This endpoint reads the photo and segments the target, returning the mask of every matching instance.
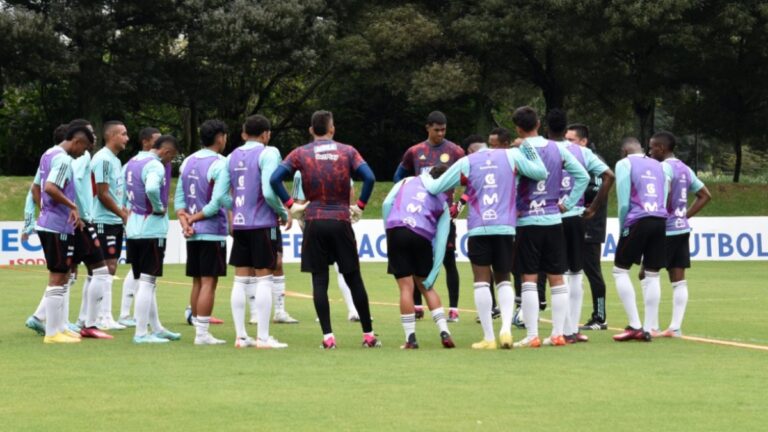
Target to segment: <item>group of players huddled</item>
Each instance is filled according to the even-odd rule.
[[[589,128],[580,124],[567,125],[565,112],[553,109],[546,117],[548,139],[539,135],[540,119],[531,107],[520,107],[512,114],[518,140],[502,127],[492,130],[487,143],[481,136],[468,137],[463,148],[445,139],[447,119],[441,112],[430,113],[426,121],[427,140],[408,148],[395,174],[395,183],[382,204],[388,252],[388,272],[395,277],[400,293],[400,314],[406,342],[400,348],[417,349],[416,321],[424,316],[423,295],[444,347],[455,347],[447,322],[458,322],[459,278],[455,257],[456,237],[455,218],[467,208],[468,253],[473,275],[474,298],[483,337],[472,349],[554,346],[589,341],[581,330],[606,330],[605,287],[600,270],[600,244],[605,238],[605,207],[611,187],[616,183],[620,232],[613,272],[617,290],[630,324],[613,339],[620,341],[680,336],[688,294],[684,271],[690,266],[688,218],[699,212],[711,195],[692,170],[674,156],[676,138],[666,131],[651,137],[647,156],[637,139],[624,139],[615,173],[589,148]],[[335,130],[332,113],[318,110],[311,118],[311,142],[295,149],[283,161],[277,147],[269,146],[272,125],[261,114],[248,117],[241,128],[242,145],[224,157],[229,135],[225,122],[206,120],[199,129],[202,148],[182,161],[175,193],[175,208],[186,242],[186,275],[193,279],[187,320],[196,327],[195,345],[225,344],[210,333],[216,286],[227,270],[227,235],[233,236],[228,264],[236,268],[230,302],[238,347],[284,348],[288,345],[270,336],[269,323],[298,323],[286,310],[281,231],[298,222],[303,231],[301,271],[311,273],[314,306],[323,336],[322,349],[336,349],[328,301],[329,266],[335,264],[351,320],[362,324],[362,347],[381,347],[373,326],[352,224],[361,219],[375,184],[374,173],[355,148],[334,140]],[[162,276],[167,233],[172,160],[180,153],[176,138],[149,127],[138,133],[143,149],[123,166],[117,155],[125,149],[129,137],[123,122],[107,122],[103,128],[104,146],[91,157],[97,139],[89,121],[77,119],[54,131],[54,145],[43,154],[26,202],[24,237],[37,232],[45,254],[50,277],[42,300],[25,325],[44,337],[44,343],[78,343],[82,338],[111,339],[109,331],[135,327],[134,343],[151,344],[180,340],[181,334],[166,329],[160,322],[156,298],[157,278]],[[663,332],[659,327],[660,269],[667,268],[673,288],[672,322]],[[125,237],[130,270],[124,279],[119,320],[113,319],[111,291]],[[69,322],[69,293],[81,262],[88,268],[77,322]],[[545,283],[551,286],[552,333],[541,339],[538,332],[539,311],[546,307]],[[645,310],[644,323],[640,320],[629,268],[642,262],[640,274]],[[593,316],[580,326],[583,295],[582,274],[585,269],[592,289]],[[448,315],[433,285],[443,265],[449,292]],[[246,327],[246,308],[257,326],[256,339],[249,336]],[[525,328],[526,336],[514,343],[512,325]],[[355,199],[352,178],[363,181],[360,193]],[[497,339],[492,319],[501,316],[501,327]],[[293,178],[293,194],[289,194],[282,182]],[[697,195],[689,209],[687,192]]]

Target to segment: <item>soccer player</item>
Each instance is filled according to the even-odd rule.
[[[179,340],[181,335],[164,328],[160,321],[156,297],[156,278],[163,276],[163,265],[169,221],[167,216],[170,182],[170,163],[178,153],[177,139],[169,135],[161,135],[150,150],[140,152],[126,164],[124,181],[127,199],[130,206],[130,213],[126,224],[127,252],[132,268],[134,278],[139,280],[135,306],[136,327],[133,341],[137,344],[153,344]],[[152,326],[152,333],[148,333],[148,325]]]
[[[124,199],[124,192],[122,164],[117,155],[125,149],[129,140],[127,129],[123,123],[118,121],[105,122],[103,127],[104,147],[95,154],[90,164],[90,172],[95,189],[96,199],[93,203],[93,213],[96,230],[103,254],[109,269],[109,281],[100,305],[100,327],[104,329],[122,330],[130,326],[135,326],[135,321],[126,316],[119,316],[120,322],[115,322],[112,313],[112,287],[117,268],[117,264],[122,251],[124,225],[127,221],[128,211],[123,207]]]
[[[585,242],[585,221],[594,216],[599,208],[604,207],[609,192],[614,182],[614,175],[607,165],[602,161],[588,148],[572,143],[564,138],[567,122],[566,113],[559,109],[553,109],[547,114],[548,136],[571,153],[581,166],[585,168],[590,176],[601,179],[601,185],[596,197],[589,208],[585,207],[584,195],[579,197],[575,206],[568,211],[562,214],[562,224],[565,240],[565,251],[567,266],[567,281],[569,288],[569,309],[564,328],[565,338],[568,343],[588,342],[588,337],[578,332],[583,300],[582,273],[584,267],[583,254],[586,247]],[[560,203],[563,203],[573,195],[574,182],[572,176],[563,169],[560,190]]]
[[[501,348],[512,349],[513,343],[511,329],[514,304],[514,291],[510,277],[515,244],[515,231],[517,224],[517,211],[514,206],[516,195],[516,186],[518,174],[542,181],[547,178],[547,169],[530,144],[525,143],[519,148],[489,150],[486,146],[461,159],[436,181],[427,183],[426,187],[429,192],[435,194],[444,192],[458,186],[463,180],[467,188],[461,200],[468,204],[468,253],[474,277],[474,298],[483,331],[483,340],[472,345],[472,349],[496,349],[497,345],[494,333],[491,312],[492,303],[489,291],[491,277],[495,278],[502,321],[499,336]]]
[[[665,264],[666,255],[665,244],[667,184],[663,167],[658,161],[644,155],[641,144],[634,138],[624,139],[621,150],[623,158],[616,164],[616,184],[620,237],[615,254],[613,274],[618,294],[630,323],[623,332],[612,336],[618,342],[632,340],[651,341],[651,334],[647,331],[652,328],[653,317],[658,315],[658,308],[660,296],[660,282],[659,271]],[[642,259],[647,287],[643,291],[645,306],[645,326],[640,320],[635,298],[635,292],[629,274],[629,270],[633,264],[639,264]]]
[[[127,327],[135,327],[135,319],[131,317],[130,311],[138,286],[138,280],[134,279],[132,269],[129,270],[123,280],[120,311],[118,323]],[[139,131],[139,139],[141,147],[140,151],[149,152],[152,148],[155,142],[161,135],[160,131],[153,127],[145,127]],[[116,258],[119,260],[121,248],[117,248],[118,254]],[[121,182],[124,175],[124,171],[119,177]],[[127,259],[125,264],[131,264]],[[123,233],[121,230],[121,240]]]
[[[44,343],[80,343],[80,336],[64,327],[63,304],[67,289],[68,274],[71,268],[74,250],[73,237],[75,226],[82,223],[76,203],[76,194],[71,165],[73,159],[81,156],[94,141],[93,133],[85,126],[69,127],[62,143],[46,151],[41,158],[39,168],[40,179],[43,183],[41,197],[41,209],[36,228],[44,252],[49,273],[48,285],[45,291],[45,334]]]
[[[662,162],[670,182],[666,224],[666,266],[673,291],[673,301],[672,320],[667,329],[658,335],[665,337],[679,337],[683,335],[681,329],[688,298],[688,289],[685,277],[685,269],[690,267],[689,235],[691,230],[688,220],[699,212],[711,199],[711,194],[704,184],[687,165],[675,157],[674,151],[676,144],[676,137],[668,132],[662,131],[653,135],[650,140],[649,151],[651,157]],[[697,196],[689,209],[687,197],[688,192],[692,192]],[[659,326],[653,326],[650,331],[657,331]]]
[[[355,307],[350,290],[345,281],[343,274],[339,272],[338,263],[334,263],[334,268],[337,278],[337,284],[342,295],[342,298],[348,310],[347,319],[351,322],[359,322],[360,320],[359,315]],[[301,171],[296,171],[293,180],[293,191],[292,196],[295,202],[301,204],[305,203],[306,201],[301,181]],[[353,180],[350,183],[350,202],[354,201],[354,193]],[[300,223],[303,230],[303,220]]]
[[[235,348],[253,347],[263,349],[281,349],[289,346],[270,336],[269,331],[272,295],[274,289],[273,272],[276,267],[278,238],[278,218],[290,228],[291,218],[280,202],[269,183],[270,177],[279,165],[281,160],[279,149],[267,145],[271,137],[271,125],[268,119],[260,115],[254,115],[246,118],[241,134],[244,144],[233,151],[227,158],[227,183],[232,195],[232,228],[233,243],[229,263],[236,268],[231,300],[231,306],[236,332]],[[255,310],[258,323],[256,340],[247,335],[245,320],[246,297],[251,305],[251,310]]]
[[[401,349],[419,349],[415,331],[415,307],[413,301],[413,289],[418,289],[426,299],[434,322],[438,325],[441,342],[446,349],[456,347],[450,334],[439,295],[432,288],[442,262],[450,223],[450,212],[449,207],[442,197],[429,194],[424,185],[424,177],[436,178],[446,171],[446,166],[435,166],[429,173],[414,177],[408,177],[395,184],[385,199],[382,207],[387,239],[388,263],[388,273],[393,274],[400,290],[400,303],[401,321],[405,334],[405,342]]]
[[[585,169],[565,147],[537,135],[540,124],[537,112],[526,105],[515,110],[513,118],[518,136],[535,149],[548,171],[548,177],[543,180],[524,177],[519,181],[516,202],[519,214],[515,253],[515,267],[522,276],[522,309],[525,319],[527,337],[516,343],[514,347],[539,347],[542,343],[538,335],[539,297],[537,287],[538,273],[545,272],[551,288],[553,326],[551,336],[543,341],[544,345],[558,346],[565,345],[564,328],[569,303],[568,288],[562,276],[567,268],[563,248],[565,243],[561,215],[575,206],[586,188],[589,178]],[[563,168],[573,177],[574,184],[571,196],[563,202],[559,203]]]
[[[273,174],[270,182],[284,204],[293,212],[296,220],[304,214],[305,224],[302,248],[301,271],[312,273],[313,299],[323,334],[323,349],[336,349],[336,341],[332,331],[328,298],[328,266],[336,261],[350,289],[363,328],[363,347],[377,347],[381,345],[373,331],[367,294],[360,272],[356,240],[350,222],[359,219],[372,192],[376,176],[354,147],[333,141],[335,130],[332,113],[327,111],[317,111],[312,114],[310,132],[314,141],[292,151]],[[302,173],[303,189],[309,204],[302,205],[295,204],[281,182],[298,170]],[[349,206],[350,182],[353,173],[364,182],[359,199],[355,205]]]
[[[231,207],[231,198],[229,194],[228,169],[226,160],[220,153],[226,148],[228,131],[225,123],[219,120],[207,120],[200,126],[200,137],[203,148],[186,158],[182,164],[175,194],[175,208],[185,236],[187,252],[186,275],[193,278],[193,282],[190,300],[192,311],[192,320],[196,328],[195,345],[213,345],[226,343],[216,338],[209,332],[210,318],[213,306],[219,276],[226,276],[226,239],[228,231],[227,213],[225,207]]]
[[[607,207],[605,203],[596,209],[593,216],[589,218],[584,218],[584,240],[583,257],[584,273],[589,281],[592,297],[593,310],[589,320],[583,325],[578,330],[607,330],[607,318],[605,304],[606,287],[601,268],[601,260],[602,244],[606,240]],[[589,128],[585,125],[576,123],[568,126],[565,137],[570,143],[589,148],[597,158],[604,162],[601,156],[597,154],[593,144],[589,142]],[[584,196],[584,206],[590,209],[602,186],[602,178],[590,174],[590,181]]]
[[[394,176],[394,182],[398,182],[408,175],[415,176],[428,172],[432,167],[440,165],[450,166],[465,155],[461,147],[446,139],[447,121],[446,117],[441,111],[433,111],[428,116],[426,122],[427,140],[410,147],[404,154]],[[449,322],[457,322],[459,318],[458,306],[459,298],[459,275],[455,260],[456,240],[456,230],[455,225],[452,221],[443,264],[445,268],[449,299]],[[414,294],[417,319],[421,319],[424,314],[419,291],[415,289]],[[453,201],[453,189],[445,193],[446,202],[451,205]]]

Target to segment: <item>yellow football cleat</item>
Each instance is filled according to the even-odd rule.
[[[52,336],[46,336],[43,341],[45,344],[70,343],[78,343],[82,340],[73,338],[68,336],[64,332],[59,332]]]
[[[482,341],[475,343],[472,344],[472,349],[493,350],[497,349],[497,345],[495,340],[487,341],[489,340],[482,340]]]
[[[78,339],[78,340],[81,339],[81,335],[68,329],[62,332],[62,333],[71,338]]]
[[[507,331],[505,332],[500,332],[499,337],[500,344],[500,348],[505,349],[511,349],[513,346],[513,337],[511,333],[512,332]]]

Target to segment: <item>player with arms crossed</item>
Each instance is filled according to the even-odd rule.
[[[313,300],[323,334],[322,348],[327,349],[336,349],[336,342],[332,331],[328,295],[329,275],[328,266],[336,262],[350,289],[363,328],[363,347],[377,347],[381,345],[373,331],[367,293],[361,276],[355,235],[350,222],[359,219],[372,192],[376,176],[354,147],[333,141],[335,130],[332,113],[327,111],[318,111],[312,114],[310,132],[314,141],[292,151],[271,177],[272,186],[297,220],[304,212],[305,226],[302,247],[301,270],[312,274]],[[303,205],[295,204],[282,183],[297,170],[302,173],[303,187],[308,203]],[[350,182],[353,173],[364,181],[360,197],[355,205],[349,206]]]
[[[704,184],[687,165],[675,157],[674,151],[676,144],[676,137],[668,132],[662,131],[653,135],[650,140],[649,151],[651,157],[662,162],[670,185],[667,206],[666,235],[666,266],[673,291],[673,302],[672,319],[669,327],[657,335],[664,337],[678,337],[682,336],[681,328],[686,308],[688,297],[688,287],[685,278],[685,269],[690,267],[690,260],[689,239],[691,230],[688,219],[699,213],[711,199],[711,194]],[[688,192],[692,192],[697,196],[689,209],[687,197]],[[659,325],[653,325],[650,331],[657,332]],[[658,324],[658,318],[652,323]]]
[[[483,340],[472,345],[473,349],[496,349],[497,345],[493,329],[492,312],[492,301],[489,289],[491,277],[494,277],[498,292],[497,297],[502,319],[499,337],[502,348],[511,349],[513,344],[511,329],[514,304],[514,291],[510,278],[514,249],[514,240],[517,221],[517,212],[515,208],[516,185],[519,174],[538,180],[546,179],[548,172],[541,159],[530,145],[524,143],[520,148],[490,150],[485,145],[468,156],[462,158],[437,180],[428,182],[426,188],[431,193],[438,194],[452,189],[465,182],[466,190],[460,201],[468,206],[468,253],[474,277],[474,297],[483,332]]]
[[[190,303],[192,310],[192,320],[196,330],[194,345],[213,345],[226,343],[212,336],[209,331],[210,319],[213,308],[218,278],[226,275],[226,238],[228,230],[227,212],[225,208],[231,205],[226,159],[220,154],[227,146],[227,128],[224,122],[217,120],[207,120],[200,126],[200,137],[203,148],[186,158],[180,167],[180,174],[175,195],[175,208],[185,237],[187,253],[186,275],[193,278],[192,290],[190,296]]]
[[[170,163],[178,153],[178,142],[173,136],[165,135],[158,137],[151,150],[140,152],[127,163],[125,169],[125,183],[127,200],[130,205],[130,213],[126,226],[127,252],[132,268],[134,278],[139,280],[135,306],[136,327],[133,341],[137,344],[153,344],[179,340],[181,335],[164,328],[160,322],[156,294],[156,278],[163,276],[163,265],[169,221],[167,213],[171,176]],[[152,326],[152,333],[148,333],[148,325]]]
[[[418,289],[425,298],[433,319],[440,331],[441,342],[445,348],[455,348],[450,334],[439,295],[432,288],[440,268],[449,230],[450,214],[448,205],[441,196],[430,195],[424,186],[424,177],[436,178],[446,171],[446,166],[432,167],[429,174],[422,174],[416,177],[408,177],[395,184],[385,199],[382,207],[387,239],[388,273],[393,274],[400,290],[400,303],[401,321],[404,329],[406,342],[401,349],[415,349],[419,348],[415,333],[415,313],[413,299],[413,288]]]

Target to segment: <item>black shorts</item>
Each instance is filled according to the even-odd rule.
[[[404,227],[398,227],[386,230],[388,265],[388,273],[393,275],[398,279],[404,277],[415,276],[426,278],[431,271],[434,264],[433,257],[433,250],[431,242],[425,238]]]
[[[280,227],[276,227],[276,243],[275,247],[276,253],[281,254],[283,253],[283,246],[282,233]]]
[[[617,267],[624,268],[630,268],[632,264],[638,264],[642,263],[645,268],[651,270],[659,270],[665,267],[667,254],[665,250],[666,238],[666,222],[664,218],[652,217],[647,217],[639,220],[629,228],[628,236],[621,236],[617,245],[614,262]]]
[[[689,241],[690,233],[683,233],[685,234],[674,235],[666,237],[666,269],[679,268],[690,268],[690,256]]]
[[[104,258],[102,253],[100,240],[97,235],[96,228],[93,224],[86,223],[83,229],[76,228],[74,234],[74,246],[73,265],[77,265],[81,262],[89,266],[103,262]]]
[[[563,275],[567,269],[564,247],[565,241],[562,224],[545,226],[531,225],[518,227],[515,246],[514,263],[515,272],[522,275],[544,273],[556,275]]]
[[[141,274],[147,274],[152,276],[161,277],[163,274],[163,266],[166,243],[166,239],[161,238],[157,239],[127,239],[127,255],[131,264],[134,277],[137,281]]]
[[[502,274],[511,272],[515,246],[515,235],[482,235],[468,237],[468,258],[473,265],[482,266],[491,266],[494,273]]]
[[[565,250],[567,270],[575,273],[582,271],[584,266],[583,253],[585,249],[585,223],[581,216],[563,217],[562,221],[565,243]]]
[[[198,240],[193,241],[187,241],[186,246],[187,253],[186,270],[186,276],[191,277],[209,277],[226,276],[226,241]]]
[[[340,273],[344,274],[359,271],[359,259],[355,234],[349,221],[322,219],[306,221],[302,243],[301,264],[301,271],[310,273],[327,271],[329,264],[338,263]]]
[[[52,273],[68,273],[73,262],[74,248],[74,236],[70,235],[44,231],[37,231],[45,256],[47,269]]]
[[[277,238],[277,228],[272,227],[268,228],[263,228],[244,230],[233,230],[233,246],[230,254],[229,265],[237,267],[248,267],[258,269],[275,269],[277,260],[276,240]]]
[[[105,259],[119,259],[121,255],[123,244],[123,238],[124,232],[123,225],[119,224],[96,224],[97,234],[100,242],[103,255]]]

